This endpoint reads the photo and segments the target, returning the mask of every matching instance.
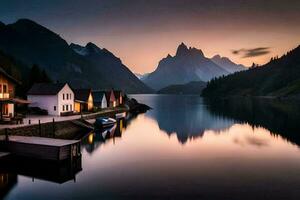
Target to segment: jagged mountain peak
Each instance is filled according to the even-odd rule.
[[[168,59],[172,58],[172,57],[169,53],[166,58]]]
[[[20,19],[18,20],[14,23],[7,25],[23,31],[24,30],[28,32],[32,32],[36,30],[42,31],[50,33],[57,35],[57,34],[53,32],[45,27],[37,23],[36,22],[29,19],[23,18],[25,19]]]
[[[97,53],[101,52],[101,48],[100,48],[95,44],[91,42],[88,42],[85,47],[90,51]]]
[[[176,56],[186,55],[189,51],[188,47],[182,42],[178,47],[176,52]]]
[[[143,81],[153,89],[158,90],[164,87],[171,85],[181,84],[185,84],[192,81],[208,81],[212,78],[230,73],[213,62],[208,58],[205,57],[202,51],[196,48],[192,47],[187,47],[183,42],[178,46],[176,55],[173,57],[169,55],[161,60],[159,62],[158,66],[155,71],[148,75]]]
[[[189,47],[188,49],[187,45],[186,45],[182,42],[178,47],[177,49],[176,56],[177,57],[191,55],[197,55],[204,56],[203,52],[199,49],[193,47]]]
[[[212,59],[222,59],[222,57],[218,54],[214,56],[213,55]]]

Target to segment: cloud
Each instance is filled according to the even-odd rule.
[[[244,48],[236,50],[232,50],[232,53],[236,55],[242,55],[240,56],[244,58],[255,57],[268,54],[271,52],[270,49],[270,47],[256,47],[258,48],[246,49]]]

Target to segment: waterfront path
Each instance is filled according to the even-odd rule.
[[[111,108],[102,110],[98,112],[85,114],[80,115],[80,114],[68,116],[55,116],[47,115],[43,116],[39,115],[27,115],[26,118],[24,118],[23,124],[13,125],[8,124],[6,125],[0,125],[0,129],[10,128],[14,128],[26,126],[31,125],[35,125],[39,123],[39,119],[41,124],[42,124],[54,121],[53,120],[53,118],[55,122],[67,121],[74,120],[82,118],[81,117],[90,119],[91,118],[95,118],[98,116],[108,116],[117,113],[124,112],[128,111],[128,109],[124,107],[119,107],[115,108]]]

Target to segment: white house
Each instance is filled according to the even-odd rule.
[[[39,107],[39,108],[47,110],[49,115],[57,115],[55,116],[64,115],[69,113],[73,113],[74,109],[74,93],[73,91],[67,83],[37,83],[39,84],[34,84],[30,90],[29,90],[27,95],[27,99],[31,102],[30,107]]]
[[[106,92],[104,91],[92,91],[93,98],[94,102],[94,105],[95,107],[103,109],[108,107],[108,103],[106,95]]]

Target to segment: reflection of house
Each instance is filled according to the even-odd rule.
[[[24,100],[18,99],[15,99],[15,88],[16,84],[21,84],[18,81],[8,74],[1,68],[0,69],[0,104],[1,120],[13,118],[15,114],[15,104],[20,103],[28,103]]]
[[[74,107],[75,105],[74,110],[75,112],[88,111],[92,111],[94,106],[93,100],[93,96],[91,90],[92,89],[76,89],[75,91],[74,89],[75,100]]]
[[[0,173],[0,199],[2,199],[1,196],[4,191],[2,191],[2,188],[7,187],[11,189],[17,182],[17,174],[29,177],[32,177],[32,180],[37,179],[49,181],[55,183],[61,184],[71,180],[74,180],[76,175],[82,170],[82,158],[80,157],[71,159],[73,161],[63,162],[55,162],[43,160],[35,159],[31,159],[29,163],[27,159],[19,157],[7,157],[4,161],[6,162],[1,162],[0,171],[4,171],[9,173]]]
[[[73,113],[74,107],[74,93],[73,91],[68,84],[64,83],[37,83],[39,84],[34,84],[30,90],[29,90],[27,95],[29,101],[32,102],[31,107],[39,107],[39,108],[47,110],[49,115],[62,115],[70,113]]]
[[[105,91],[93,91],[92,93],[94,102],[94,106],[101,109],[107,108],[108,105],[105,93]]]

